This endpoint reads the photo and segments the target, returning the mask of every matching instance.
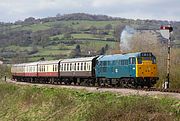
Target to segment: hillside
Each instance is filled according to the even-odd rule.
[[[11,120],[26,121],[38,121],[42,120],[55,121],[59,120],[66,121],[109,121],[109,120],[113,121],[117,120],[122,121],[126,120],[127,121],[145,120],[160,121],[163,119],[163,121],[175,121],[180,119],[179,100],[171,99],[167,98],[142,96],[124,96],[107,92],[101,93],[93,92],[88,92],[84,90],[80,90],[60,88],[37,87],[35,86],[19,86],[0,82],[0,99],[1,97],[0,106],[0,120],[3,121]]]
[[[7,63],[17,63],[31,61],[36,61],[42,59],[50,60],[55,59],[72,57],[83,56],[89,56],[107,53],[112,53],[116,50],[118,50],[117,41],[119,42],[120,34],[126,25],[132,26],[136,29],[141,30],[158,30],[160,25],[169,23],[167,21],[145,20],[135,20],[119,18],[115,18],[103,15],[93,15],[81,13],[75,13],[73,14],[67,14],[63,15],[57,14],[57,17],[52,17],[40,19],[36,19],[32,17],[27,18],[23,21],[18,21],[14,23],[0,23],[0,60],[4,60],[6,64]],[[174,30],[176,42],[178,45],[180,38],[180,22],[170,22],[175,26]],[[80,50],[77,49],[77,45],[80,46]],[[79,51],[81,51],[80,55],[78,55]]]

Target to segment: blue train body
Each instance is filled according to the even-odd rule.
[[[136,60],[135,58],[139,56],[140,53],[132,53],[128,54],[119,54],[111,55],[99,56],[97,59],[97,63],[95,68],[96,77],[99,78],[117,78],[132,77],[136,77]]]

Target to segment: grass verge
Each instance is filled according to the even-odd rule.
[[[26,121],[38,121],[42,120],[49,121],[55,121],[59,120],[66,121],[118,121],[116,120],[125,121],[137,121],[137,120],[165,121],[180,120],[180,105],[179,100],[172,99],[166,98],[156,98],[144,96],[123,96],[107,92],[103,93],[91,92],[91,93],[84,90],[78,90],[72,89],[40,87],[32,86],[19,86],[11,84],[4,83],[0,83],[0,120],[3,121],[11,120]]]

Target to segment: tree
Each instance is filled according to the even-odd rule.
[[[76,53],[81,53],[81,49],[79,44],[78,44],[75,49]]]
[[[31,17],[27,18],[23,21],[26,23],[31,24],[35,23],[36,19],[35,21],[35,18]]]
[[[115,25],[114,32],[114,36],[116,41],[119,42],[120,42],[120,37],[121,33],[123,30],[125,26],[126,25],[117,25],[116,27]]]
[[[107,24],[105,27],[106,30],[108,30],[112,29],[112,25],[111,24]]]
[[[107,44],[106,43],[105,50],[107,51],[109,49],[109,45]]]
[[[100,55],[104,55],[105,53],[106,52],[104,47],[102,47],[100,51]]]
[[[90,29],[91,34],[95,35],[96,33],[97,35],[97,28],[95,26],[91,26]]]
[[[81,55],[81,48],[79,44],[75,46],[77,47],[71,52],[70,56],[73,57],[80,57]]]

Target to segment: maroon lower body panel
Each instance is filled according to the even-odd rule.
[[[25,73],[25,76],[28,77],[37,77],[37,72],[33,72],[35,73]]]

